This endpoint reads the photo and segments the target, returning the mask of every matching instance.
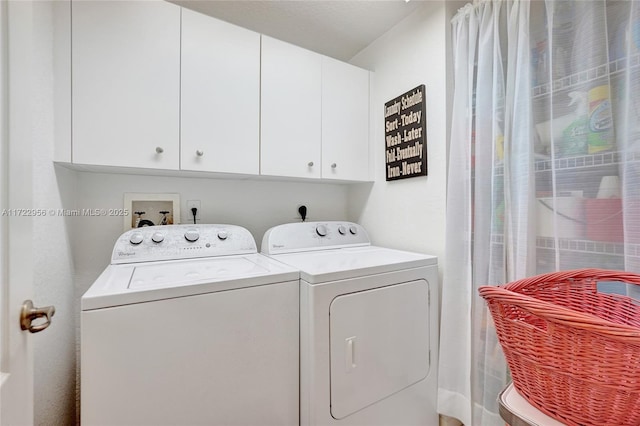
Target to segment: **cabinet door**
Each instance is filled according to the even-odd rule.
[[[322,57],[318,54],[262,35],[261,114],[261,174],[281,176],[319,178],[321,174],[321,77]]]
[[[322,64],[322,178],[361,181],[369,180],[369,71],[327,57],[323,57]]]
[[[259,174],[260,60],[260,35],[244,29],[190,10],[182,9],[181,93],[181,169],[190,170],[253,174]]]
[[[180,7],[163,1],[73,1],[72,9],[72,162],[84,164],[167,169],[178,169],[179,159]]]

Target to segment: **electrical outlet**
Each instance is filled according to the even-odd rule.
[[[187,203],[187,211],[188,219],[183,223],[195,223],[193,217],[192,208],[196,208],[197,209],[196,216],[196,221],[200,220],[201,214],[201,201],[199,200],[188,200]]]

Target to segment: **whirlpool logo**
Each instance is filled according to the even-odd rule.
[[[124,252],[120,251],[116,254],[121,257],[128,256],[132,256],[136,254],[133,252]]]

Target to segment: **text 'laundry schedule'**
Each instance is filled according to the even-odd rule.
[[[386,181],[427,175],[426,129],[425,86],[421,85],[384,104],[385,106],[385,152],[386,174]]]

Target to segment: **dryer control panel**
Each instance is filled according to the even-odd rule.
[[[127,231],[117,239],[112,255],[111,264],[116,264],[209,257],[257,253],[257,248],[252,234],[246,229],[240,226],[220,224],[200,224],[196,225],[178,225],[156,226],[137,228]]]
[[[349,247],[364,246],[370,245],[370,240],[366,231],[363,227],[355,223],[338,221],[329,221],[327,222],[305,222],[284,224],[269,229],[265,234],[262,241],[261,252],[265,254],[278,254]]]

